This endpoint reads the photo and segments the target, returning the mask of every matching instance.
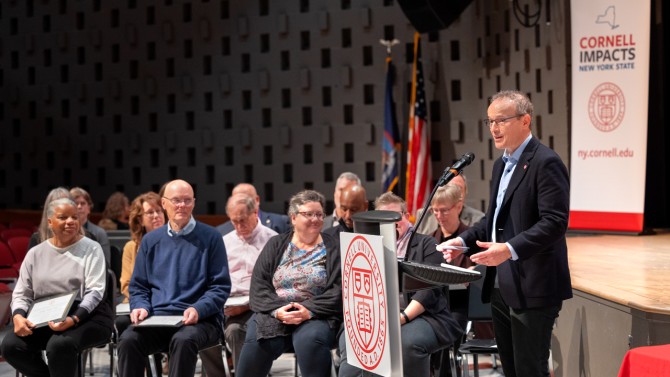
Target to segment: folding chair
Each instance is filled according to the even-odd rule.
[[[486,266],[479,265],[474,268],[482,274],[482,278],[469,284],[468,289],[469,294],[468,313],[468,327],[466,330],[466,335],[472,327],[472,321],[492,321],[491,304],[482,302],[482,297],[481,295],[486,272]],[[467,339],[467,337],[458,349],[458,354],[462,355],[462,371],[464,377],[469,377],[468,355],[472,355],[474,367],[474,376],[479,377],[478,360],[478,355],[484,354],[493,356],[493,366],[496,367],[495,356],[499,353],[494,339],[479,339],[477,338]],[[456,369],[452,363],[452,371],[454,376],[456,376]],[[453,359],[456,360],[457,355],[453,354]]]

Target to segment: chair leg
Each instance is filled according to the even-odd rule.
[[[474,377],[479,377],[479,372],[478,365],[479,367],[478,359],[478,355],[476,354],[471,355],[473,356],[474,372]]]
[[[469,377],[469,367],[467,354],[462,354],[462,376],[465,377]]]
[[[299,368],[298,363],[297,356],[298,355],[294,354],[294,377],[299,377]]]
[[[148,357],[149,361],[149,364],[151,375],[153,377],[159,376],[158,372],[156,368],[155,358],[154,354],[150,354]]]
[[[114,373],[115,369],[114,364],[115,364],[114,345],[115,344],[111,343],[108,346],[109,360],[110,364],[109,366],[110,370],[109,375],[110,377],[114,377]]]
[[[448,354],[449,360],[449,367],[451,372],[451,376],[454,377],[460,377],[460,375],[458,371],[459,362],[458,357],[457,350],[452,347],[451,347]]]
[[[84,377],[85,373],[85,367],[87,354],[86,356],[86,351],[87,350],[83,351],[77,355],[77,376],[80,377]]]
[[[91,351],[89,351],[87,357],[89,361],[90,371],[89,369],[89,374],[94,377],[93,357],[93,352]]]
[[[223,356],[222,354],[224,368],[225,374],[226,377],[232,377],[230,367],[228,363],[226,352],[226,348],[224,344],[223,351]]]

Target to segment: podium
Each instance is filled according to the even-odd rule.
[[[389,211],[369,211],[353,215],[355,233],[341,233],[340,238],[345,335],[347,344],[347,356],[349,364],[378,375],[395,377],[403,375],[400,333],[400,318],[399,293],[428,289],[451,284],[460,284],[480,279],[478,273],[452,270],[448,268],[401,260],[396,257],[396,222],[401,220],[400,213]]]

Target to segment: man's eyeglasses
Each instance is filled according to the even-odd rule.
[[[177,198],[171,198],[163,197],[168,200],[175,206],[182,204],[186,206],[190,206],[191,205],[195,202],[195,198],[187,198],[183,199]]]
[[[299,212],[297,213],[307,218],[308,219],[313,219],[322,220],[324,217],[324,213],[322,212]]]
[[[515,115],[514,115],[502,118],[494,119],[484,119],[484,124],[490,128],[497,124],[498,125],[500,126],[506,123],[511,119],[520,117],[526,114],[517,114]]]

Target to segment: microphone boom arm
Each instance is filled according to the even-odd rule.
[[[466,153],[463,157],[451,166],[445,169],[437,183],[426,201],[421,215],[415,225],[408,241],[408,247],[410,246],[416,232],[426,215],[431,202],[438,188],[447,184],[455,177],[461,174],[464,168],[470,164],[474,159],[475,157],[473,153]],[[405,260],[407,260],[407,255],[410,253],[405,253]]]

